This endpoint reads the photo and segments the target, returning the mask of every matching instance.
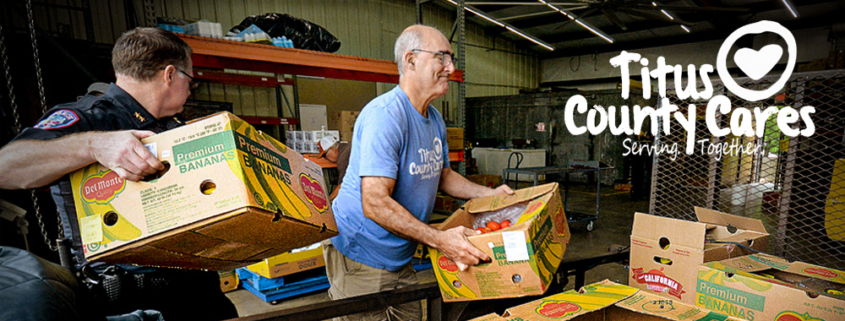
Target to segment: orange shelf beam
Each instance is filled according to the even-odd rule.
[[[235,85],[239,85],[257,87],[273,88],[279,85],[295,85],[295,81],[292,79],[286,79],[283,81],[279,81],[275,77],[269,76],[261,76],[241,74],[222,72],[223,71],[196,68],[194,71],[194,78],[197,79],[206,80],[213,83]]]
[[[199,67],[219,69],[236,69],[330,78],[391,83],[398,83],[399,76],[396,64],[392,61],[280,47],[269,45],[239,42],[180,34],[176,34],[189,44],[193,51],[192,59],[194,67]],[[460,82],[464,81],[462,70],[457,70],[450,76],[450,80]]]

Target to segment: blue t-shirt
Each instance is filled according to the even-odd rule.
[[[339,232],[331,241],[338,250],[349,258],[372,267],[397,271],[410,262],[417,243],[400,238],[363,215],[361,191],[361,177],[374,176],[392,178],[396,180],[392,198],[422,222],[428,223],[432,211],[442,171],[449,166],[445,124],[440,113],[432,106],[428,106],[428,118],[422,116],[413,106],[404,92],[398,87],[378,97],[366,105],[355,122],[349,164],[339,193],[332,205]]]

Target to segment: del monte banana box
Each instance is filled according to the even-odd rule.
[[[699,267],[696,291],[696,305],[749,320],[802,321],[822,321],[845,320],[845,271],[836,270],[801,262],[790,262],[782,258],[764,254],[754,254],[746,256],[703,264]]]
[[[687,221],[639,213],[635,213],[631,237],[629,284],[642,290],[694,305],[695,295],[696,271],[701,263],[720,260],[754,253],[735,244],[740,244],[759,251],[766,251],[769,236],[761,220],[732,215],[703,208],[695,207],[698,222]]]
[[[328,201],[321,168],[272,138],[266,136],[232,114],[224,112],[200,119],[190,124],[143,139],[145,146],[168,167],[165,171],[136,183],[122,180],[116,173],[97,163],[70,174],[85,257],[91,261],[216,270],[230,270],[337,235],[337,229]]]
[[[551,282],[562,259],[571,235],[567,223],[560,199],[557,182],[518,190],[512,195],[497,195],[474,199],[469,201],[437,227],[443,231],[458,226],[472,227],[476,215],[516,205],[526,205],[525,209],[511,226],[494,232],[469,236],[468,241],[492,258],[491,262],[469,267],[466,271],[461,272],[454,262],[435,249],[429,250],[433,267],[444,301],[449,302],[526,296],[543,294]]]
[[[507,309],[501,317],[493,314],[477,318],[471,321],[492,321],[496,320],[521,321],[569,320],[584,321],[661,321],[665,320],[688,321],[742,321],[740,319],[703,309],[674,300],[665,298],[627,286],[605,280],[600,282],[585,286],[579,291],[571,290]]]

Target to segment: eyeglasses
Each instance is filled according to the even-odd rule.
[[[195,78],[183,70],[177,67],[176,69],[184,75],[189,78],[190,82],[190,89],[192,90],[198,88],[199,83],[195,82]]]
[[[440,59],[441,65],[446,66],[453,63],[454,55],[454,54],[446,52],[441,51],[433,52],[435,51],[430,51],[419,49],[413,49],[410,51],[415,52],[425,52],[430,53],[436,56],[440,54]]]
[[[190,89],[192,90],[198,88],[199,83],[195,82],[195,78],[180,68],[174,66],[175,69],[187,77],[188,77],[190,85]],[[167,68],[165,67],[161,67],[160,70],[164,70]]]

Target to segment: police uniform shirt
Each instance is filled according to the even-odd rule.
[[[22,140],[51,140],[77,133],[93,131],[148,130],[158,133],[178,126],[183,123],[174,117],[168,117],[158,120],[154,117],[129,94],[118,86],[112,83],[105,95],[98,97],[91,95],[86,95],[76,102],[58,105],[50,110],[32,127],[24,129],[13,141]],[[65,234],[70,236],[72,243],[71,250],[80,266],[84,261],[81,238],[73,198],[69,175],[65,176],[51,184],[51,193],[61,217]]]

